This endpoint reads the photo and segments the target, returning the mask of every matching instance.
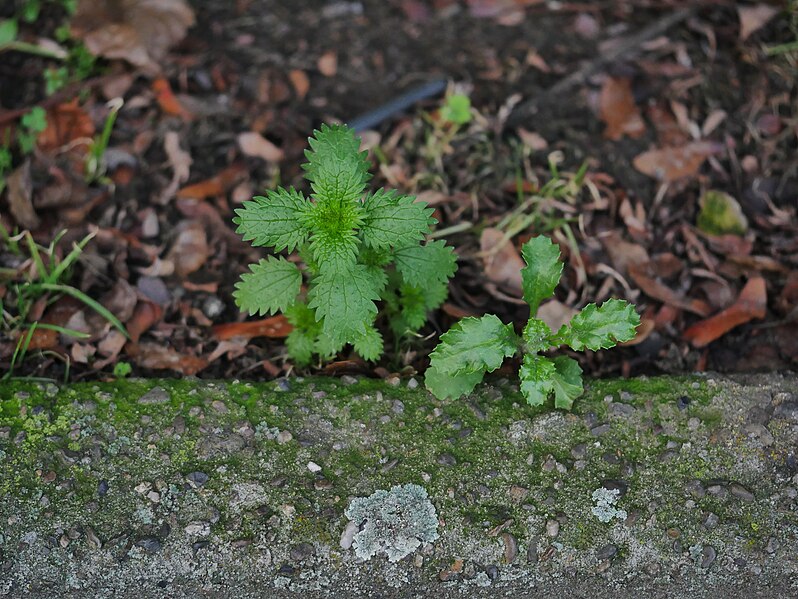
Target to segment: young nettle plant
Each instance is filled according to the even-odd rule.
[[[304,166],[313,191],[309,199],[295,189],[279,188],[244,204],[236,213],[237,232],[254,245],[292,252],[298,248],[304,267],[283,257],[271,256],[252,265],[249,273],[243,274],[234,294],[238,306],[254,315],[282,311],[294,328],[287,339],[288,354],[301,365],[310,362],[314,354],[329,359],[349,343],[366,360],[375,360],[383,354],[383,338],[375,326],[378,310],[376,301],[384,299],[391,327],[397,335],[421,328],[429,312],[445,301],[449,280],[456,268],[455,254],[443,241],[422,242],[434,221],[431,208],[409,196],[382,189],[366,194],[369,164],[352,129],[342,125],[322,126],[309,141],[311,149],[306,151],[307,162]],[[306,297],[301,293],[303,277],[310,282]]]
[[[535,317],[541,301],[553,295],[562,274],[563,267],[558,246],[544,237],[534,237],[524,244],[521,252],[527,266],[522,269],[523,296],[530,307],[531,316],[520,338],[514,331],[512,324],[504,324],[494,315],[462,319],[441,337],[439,344],[431,354],[431,362],[425,377],[426,387],[438,398],[457,398],[472,391],[486,373],[498,369],[505,358],[523,352],[523,362],[519,373],[522,393],[530,405],[542,405],[553,392],[556,407],[568,410],[583,391],[582,371],[577,361],[567,356],[551,358],[540,355],[544,351],[564,345],[578,351],[585,349],[595,350],[613,347],[616,343],[631,340],[640,321],[632,305],[623,300],[609,299],[600,306],[589,304],[556,332],[552,331],[545,322]]]

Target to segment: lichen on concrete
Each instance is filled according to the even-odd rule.
[[[527,407],[514,385],[495,379],[462,401],[438,401],[422,389],[370,380],[298,379],[270,383],[136,380],[66,386],[10,383],[0,389],[0,597],[146,597],[375,596],[531,596],[585,594],[602,597],[659,587],[667,596],[699,596],[707,590],[730,597],[768,587],[769,596],[797,595],[798,475],[795,438],[798,434],[798,384],[794,377],[773,376],[730,379],[715,376],[593,381],[570,413]],[[425,540],[399,561],[359,559],[354,540],[366,518],[353,528],[345,513],[354,500],[402,485],[423,486],[439,523],[434,542]],[[593,515],[593,493],[600,488],[616,497],[616,517],[605,523]]]

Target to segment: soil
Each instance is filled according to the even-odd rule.
[[[471,222],[471,229],[445,236],[461,258],[446,304],[415,339],[386,345],[386,357],[374,366],[347,354],[324,371],[376,374],[421,371],[438,335],[463,315],[492,312],[522,325],[529,313],[510,290],[492,284],[480,256],[480,233],[516,209],[520,200],[551,178],[549,159],[554,151],[563,154],[559,169],[565,179],[587,161],[588,177],[602,199],[600,208],[586,189],[543,210],[513,241],[516,247],[532,234],[550,234],[560,242],[568,266],[557,299],[570,308],[616,296],[632,300],[653,329],[637,345],[578,357],[587,374],[644,374],[712,369],[723,371],[791,369],[798,361],[795,314],[797,286],[795,66],[792,56],[765,57],[764,47],[794,40],[789,20],[780,14],[742,41],[736,2],[690,3],[693,14],[616,57],[611,45],[671,16],[684,4],[665,0],[576,3],[393,0],[381,2],[239,0],[235,3],[212,0],[194,4],[197,24],[162,65],[164,75],[191,118],[170,117],[153,98],[152,78],[119,63],[101,63],[106,70],[83,86],[84,106],[95,123],[103,123],[102,86],[115,76],[135,75],[110,140],[123,159],[111,173],[114,189],[86,189],[78,211],[38,209],[43,220],[35,235],[45,245],[55,231],[68,226],[65,244],[84,236],[88,223],[101,227],[97,239],[87,248],[73,283],[93,297],[107,298],[123,279],[163,311],[140,340],[175,351],[160,363],[146,362],[134,343],[107,359],[71,364],[72,377],[105,378],[117,360],[131,362],[137,375],[173,373],[215,378],[269,378],[294,370],[281,339],[254,338],[208,361],[220,342],[212,326],[244,320],[232,298],[233,285],[249,263],[263,256],[232,234],[232,209],[246,197],[279,183],[307,190],[300,166],[308,135],[323,122],[348,121],[427,81],[443,78],[469,95],[478,117],[434,157],[426,149],[440,96],[428,98],[378,124],[366,137],[379,144],[373,186],[392,186],[409,193],[435,192],[438,229]],[[695,323],[732,305],[749,279],[762,275],[766,281],[766,316],[751,319],[704,348],[689,343],[683,334]],[[181,197],[158,201],[173,174],[162,142],[167,131],[177,131],[192,160],[189,185],[237,168],[222,193],[197,202]],[[713,155],[688,176],[664,183],[642,173],[633,160],[650,148],[681,147],[697,139],[714,143]],[[738,201],[749,225],[746,235],[735,239],[707,237],[695,227],[701,194],[710,188],[725,191]],[[608,77],[628,82],[644,125],[640,135],[608,139],[600,98]],[[0,106],[10,112],[44,101],[37,78],[19,79],[19,72],[40,73],[45,61],[12,53],[0,72]],[[200,223],[209,245],[200,267],[186,275],[149,275],[155,256],[163,258],[191,223]],[[237,133],[255,129],[285,153],[279,165],[240,154]],[[708,305],[702,316],[673,306],[648,286],[651,278],[683,297]],[[60,378],[65,369],[60,359],[29,359],[17,373]],[[622,255],[641,250],[651,258],[649,279],[632,276]],[[33,162],[34,196],[52,183],[52,163]],[[588,75],[556,95],[549,92],[582,68]],[[547,142],[533,150],[519,141],[533,133]],[[158,227],[148,238],[142,234],[145,219],[154,214]],[[708,117],[722,115],[721,122],[702,135]],[[0,337],[0,347],[13,348],[16,339]],[[57,345],[55,352],[69,355],[73,348]]]

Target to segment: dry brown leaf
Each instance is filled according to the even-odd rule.
[[[126,327],[131,340],[134,344],[138,342],[142,334],[151,328],[155,323],[159,322],[163,314],[163,309],[157,304],[153,302],[145,300],[139,300],[134,311],[133,315],[130,320],[126,322]]]
[[[298,69],[292,69],[288,75],[293,86],[298,99],[303,100],[309,91],[310,83],[309,79],[305,71]]]
[[[606,123],[605,137],[611,140],[619,140],[625,135],[635,139],[645,134],[645,124],[635,103],[629,79],[608,77],[602,87],[599,101],[601,118]]]
[[[17,224],[24,228],[33,230],[38,228],[40,224],[40,220],[34,209],[32,202],[32,191],[33,187],[30,170],[30,160],[27,160],[7,177],[6,182],[8,189],[7,200],[9,205],[9,209]]]
[[[772,18],[780,12],[779,8],[765,4],[759,4],[752,6],[738,6],[738,12],[740,23],[739,39],[744,42],[748,37],[768,23]]]
[[[82,40],[91,53],[111,59],[121,59],[154,72],[159,72],[158,61],[164,57],[168,49],[183,39],[188,28],[194,24],[194,13],[185,0],[79,0],[75,14],[71,21],[71,35]]]
[[[679,147],[668,147],[647,151],[635,157],[633,163],[637,170],[653,178],[667,182],[672,182],[685,177],[695,176],[706,158],[721,151],[723,146],[712,142],[698,141]]]
[[[711,307],[705,302],[700,300],[687,298],[677,293],[655,278],[650,271],[650,264],[629,264],[628,269],[629,275],[638,287],[648,296],[671,306],[679,308],[701,316],[707,316],[711,311]]]
[[[160,77],[152,81],[152,89],[159,106],[168,115],[180,117],[185,121],[189,121],[193,118],[193,114],[183,106],[179,99],[175,96],[167,79]]]
[[[189,153],[181,148],[179,134],[174,131],[168,131],[164,137],[164,149],[173,172],[172,179],[169,184],[159,195],[156,202],[163,206],[170,201],[175,195],[180,185],[186,182],[190,175],[190,168],[192,164],[192,159]]]
[[[764,318],[767,312],[767,297],[766,284],[764,278],[756,276],[749,279],[734,304],[717,314],[693,325],[684,334],[684,339],[691,342],[694,347],[701,348],[724,335],[734,328],[755,318],[759,319]]]
[[[60,104],[49,110],[47,114],[47,127],[38,135],[37,142],[39,149],[45,152],[51,152],[72,144],[73,149],[81,155],[86,154],[95,132],[94,124],[88,114],[78,104],[77,98],[70,102]],[[82,139],[85,143],[73,143]]]
[[[143,368],[158,370],[169,369],[191,377],[207,367],[208,361],[202,357],[181,354],[175,350],[167,346],[156,343],[140,343],[135,349],[131,348],[131,353],[135,353],[134,359],[137,365]]]
[[[503,232],[495,228],[487,228],[483,230],[480,240],[481,251],[483,255],[484,271],[488,280],[498,285],[519,298],[522,293],[522,286],[521,269],[526,265],[511,241],[507,241]]]
[[[247,174],[247,170],[245,166],[241,164],[233,164],[209,179],[190,185],[179,190],[177,194],[177,198],[184,198],[201,199],[209,197],[222,195],[246,178]]]
[[[317,64],[318,69],[321,74],[327,77],[333,77],[337,72],[337,55],[335,51],[329,50],[319,57]]]
[[[260,158],[268,162],[279,162],[283,160],[284,156],[284,152],[274,144],[257,132],[252,131],[248,132],[244,132],[238,135],[238,144],[244,154],[248,156]]]
[[[232,339],[237,337],[241,337],[249,339],[254,337],[285,338],[292,331],[292,327],[282,314],[263,319],[254,321],[225,323],[214,326],[213,331],[215,338],[221,341]]]
[[[643,264],[649,262],[649,256],[647,251],[642,245],[625,241],[617,231],[613,231],[608,234],[603,235],[600,239],[604,247],[610,258],[613,268],[623,275],[627,274],[627,269],[630,264]]]
[[[563,325],[567,324],[578,311],[555,299],[552,299],[542,304],[539,308],[536,317],[542,320],[546,323],[553,332],[558,331]]]
[[[179,231],[176,239],[167,255],[167,260],[172,261],[175,267],[175,273],[179,278],[184,278],[189,274],[199,269],[206,261],[211,251],[209,247],[205,230],[202,224],[198,221],[188,221],[178,226]]]
[[[535,151],[541,151],[548,148],[548,141],[539,134],[522,127],[518,129],[518,134],[523,143],[531,149]]]

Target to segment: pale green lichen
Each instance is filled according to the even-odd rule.
[[[620,520],[625,520],[628,515],[626,511],[615,507],[619,497],[620,493],[618,489],[608,489],[601,487],[593,491],[591,498],[596,504],[591,510],[592,514],[598,518],[602,522],[606,523],[616,518]]]
[[[345,512],[346,517],[363,528],[354,536],[354,545],[356,556],[366,561],[381,551],[386,553],[390,562],[396,562],[418,549],[424,543],[435,541],[439,536],[437,532],[438,522],[435,508],[428,498],[427,492],[423,487],[413,484],[393,486],[390,491],[378,490],[368,497],[354,498]]]

